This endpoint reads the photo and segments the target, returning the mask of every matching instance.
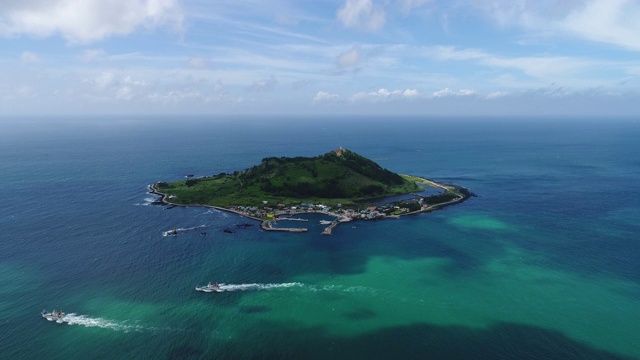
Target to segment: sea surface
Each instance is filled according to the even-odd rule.
[[[139,117],[2,118],[0,134],[0,355],[2,359],[208,359],[212,358],[307,359],[640,359],[640,119],[416,118]],[[270,156],[316,156],[340,147],[350,149],[390,170],[465,186],[479,196],[439,211],[392,220],[348,223],[336,228],[332,236],[322,236],[318,218],[310,217],[308,233],[296,234],[264,232],[253,221],[228,213],[200,207],[172,208],[150,205],[156,198],[147,191],[153,182],[178,180],[189,174],[200,176],[245,169]],[[210,282],[232,284],[237,292],[196,293],[193,287]],[[40,318],[41,309],[69,312],[69,323],[59,324]],[[163,230],[204,226],[203,230],[162,237]]]

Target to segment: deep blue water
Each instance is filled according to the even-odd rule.
[[[640,305],[640,141],[640,121],[632,119],[590,119],[268,118],[123,118],[5,119],[0,138],[0,312],[0,354],[5,358],[214,358],[425,358],[640,358]],[[177,180],[190,173],[198,176],[245,169],[270,156],[315,156],[343,146],[393,171],[466,186],[479,196],[441,211],[394,220],[352,223],[338,227],[330,237],[322,237],[317,224],[306,234],[265,233],[255,227],[234,227],[248,221],[235,215],[196,207],[169,209],[148,205],[152,198],[146,187],[157,180]],[[209,281],[257,285],[259,290],[217,294],[195,293],[193,285]],[[41,309],[57,307],[79,318],[74,325],[49,323],[38,317]],[[207,225],[207,237],[194,232],[167,239],[160,235],[166,229]]]

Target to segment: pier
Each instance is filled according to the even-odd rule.
[[[336,221],[333,221],[328,227],[323,230],[322,235],[330,235],[332,234],[332,230],[340,223]]]
[[[266,231],[273,231],[288,232],[295,233],[306,232],[309,230],[306,228],[274,228],[273,225],[276,219],[272,220],[268,220],[261,223],[261,228]]]

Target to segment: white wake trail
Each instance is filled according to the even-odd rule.
[[[79,315],[74,313],[70,313],[65,315],[59,322],[67,323],[69,325],[79,325],[87,327],[96,327],[114,330],[117,331],[141,331],[145,330],[145,327],[137,325],[133,325],[115,321],[97,317],[91,317],[84,315]]]
[[[297,287],[304,287],[305,285],[301,283],[295,282],[290,283],[266,283],[262,284],[260,283],[238,284],[230,284],[222,283],[218,284],[217,290],[213,291],[205,291],[208,292],[224,292],[245,291],[268,290]]]
[[[162,234],[165,237],[171,236],[175,236],[181,233],[184,233],[203,229],[207,227],[205,224],[196,227],[182,228],[175,228],[172,230],[163,231]]]
[[[272,290],[276,289],[297,288],[314,292],[340,292],[359,293],[371,295],[375,294],[376,290],[368,287],[360,286],[328,285],[309,285],[298,282],[292,282],[288,283],[259,283],[237,284],[230,284],[222,283],[218,284],[218,290],[211,292],[222,292],[245,291]]]

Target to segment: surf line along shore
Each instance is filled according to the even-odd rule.
[[[336,218],[322,232],[323,235],[331,235],[334,228],[341,223],[357,220],[365,220],[396,219],[401,216],[412,215],[425,212],[435,211],[454,204],[460,203],[476,195],[466,188],[455,185],[448,185],[424,178],[415,176],[403,175],[418,184],[441,188],[445,191],[440,195],[451,194],[444,197],[445,201],[427,204],[424,198],[415,193],[415,197],[421,205],[418,210],[402,212],[394,215],[388,215],[371,209],[369,213],[360,211],[337,213],[332,211],[320,210],[280,210],[276,211],[276,217],[264,219],[243,211],[207,204],[179,204],[169,201],[169,195],[158,191],[158,182],[149,186],[151,193],[162,197],[160,201],[163,205],[180,206],[184,207],[193,206],[211,208],[232,213],[254,220],[261,222],[261,228],[266,231],[274,231],[298,233],[303,232],[307,232],[308,228],[296,228],[274,227],[277,221],[291,220],[287,218],[277,217],[279,215],[291,215],[311,213],[328,215]]]

